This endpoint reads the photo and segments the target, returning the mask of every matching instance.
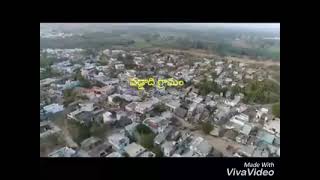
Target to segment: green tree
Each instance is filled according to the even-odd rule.
[[[272,107],[272,112],[275,117],[279,117],[280,119],[280,101],[279,103],[275,103]]]
[[[151,150],[154,154],[155,152],[156,157],[163,157],[163,152],[162,152],[160,147],[158,146],[154,146]]]
[[[160,104],[156,106],[155,107],[153,110],[158,113],[161,113],[166,111],[167,109],[165,105],[164,104]]]
[[[138,126],[137,124],[136,131],[140,134],[149,134],[153,133],[150,128],[143,124],[139,124]]]
[[[214,128],[212,124],[209,122],[205,122],[203,123],[202,124],[202,129],[205,134],[209,134],[213,129]]]
[[[96,122],[93,122],[90,128],[90,132],[91,136],[99,137],[100,138],[104,138],[108,130],[108,126],[104,124],[100,124]]]

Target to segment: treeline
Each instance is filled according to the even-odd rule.
[[[117,35],[111,35],[108,33],[88,33],[88,34],[80,36],[79,35],[65,38],[51,39],[41,38],[40,41],[40,47],[43,48],[59,48],[63,49],[84,48],[82,49],[91,48],[100,49],[107,48],[111,48],[111,47],[116,45],[123,46],[127,46],[131,45],[135,43],[135,42],[136,41],[123,38]]]
[[[222,56],[248,56],[255,59],[267,59],[280,60],[280,42],[272,40],[264,40],[263,37],[256,35],[243,34],[235,32],[225,32],[221,31],[215,32],[203,32],[201,33],[193,31],[171,32],[173,33],[163,32],[157,32],[157,33],[148,31],[144,32],[133,32],[115,31],[111,33],[105,32],[96,32],[86,33],[83,35],[78,35],[65,38],[53,39],[40,38],[40,48],[81,48],[85,49],[90,48],[98,49],[111,48],[115,46],[126,47],[138,47],[141,42],[136,42],[135,38],[142,39],[143,43],[156,47],[161,47],[181,49],[187,50],[188,49],[202,49],[212,51]],[[246,48],[232,46],[232,43],[236,38],[240,38],[249,46]]]
[[[274,82],[269,80],[260,81],[254,80],[249,82],[244,88],[240,88],[239,86],[235,86],[230,88],[222,88],[214,82],[203,79],[200,83],[195,86],[199,89],[199,91],[200,95],[205,96],[211,92],[214,92],[220,94],[221,92],[225,95],[227,91],[231,91],[231,97],[232,97],[237,94],[242,93],[244,96],[243,101],[250,104],[254,103],[263,104],[267,104],[279,102],[280,98],[280,86]]]

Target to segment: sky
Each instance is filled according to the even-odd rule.
[[[119,27],[138,26],[162,27],[168,28],[181,29],[208,28],[237,28],[244,29],[269,30],[276,31],[280,32],[280,23],[53,23],[47,23],[54,26],[57,26],[67,28],[74,28],[95,27],[102,27],[100,26],[107,27]],[[40,27],[44,25],[46,26],[46,23],[40,23]]]

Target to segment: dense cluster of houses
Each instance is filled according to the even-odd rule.
[[[99,65],[98,58],[87,60],[82,63],[72,63],[67,60],[55,64],[51,67],[64,73],[63,77],[40,80],[40,129],[48,114],[54,114],[68,109],[72,110],[66,115],[68,120],[86,124],[94,121],[103,124],[111,124],[120,130],[104,138],[91,137],[83,141],[79,149],[71,149],[67,146],[54,151],[48,156],[56,157],[156,157],[155,153],[145,148],[134,140],[133,135],[136,127],[140,124],[147,126],[156,135],[153,141],[154,146],[158,146],[165,157],[197,157],[218,156],[217,150],[213,144],[205,138],[195,134],[189,130],[182,130],[175,122],[186,122],[194,126],[207,122],[211,123],[214,127],[210,135],[224,139],[230,140],[240,144],[242,148],[234,150],[233,157],[261,157],[280,156],[280,119],[273,117],[269,107],[247,105],[242,102],[243,94],[230,95],[230,91],[224,94],[216,92],[211,92],[205,96],[200,95],[199,90],[195,86],[201,79],[206,78],[217,83],[220,87],[226,87],[238,85],[243,88],[248,80],[254,79],[263,80],[268,74],[262,69],[247,68],[247,64],[216,58],[210,59],[202,58],[195,59],[191,66],[184,63],[185,55],[170,53],[145,53],[138,51],[127,51],[106,49],[98,55],[108,56],[108,65]],[[186,86],[182,88],[168,87],[164,89],[153,88],[144,90],[140,90],[129,86],[129,78],[136,77],[151,77],[164,78],[168,76],[186,81]],[[87,98],[63,107],[63,92],[67,89],[72,89]],[[80,67],[81,75],[89,81],[99,83],[99,87],[84,88],[80,87],[80,83],[68,78]],[[116,60],[119,54],[132,56],[137,69],[127,69],[123,62]],[[49,50],[44,51],[58,56],[71,57],[80,50]],[[155,112],[160,105],[166,109],[161,112]],[[117,77],[110,77],[110,71],[117,72]],[[214,80],[211,75],[213,70],[217,76]],[[148,59],[148,64],[144,61]]]

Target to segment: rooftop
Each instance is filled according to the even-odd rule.
[[[130,144],[124,148],[124,150],[129,156],[130,157],[136,157],[141,154],[145,151],[145,148],[140,145],[135,143],[132,143]]]

